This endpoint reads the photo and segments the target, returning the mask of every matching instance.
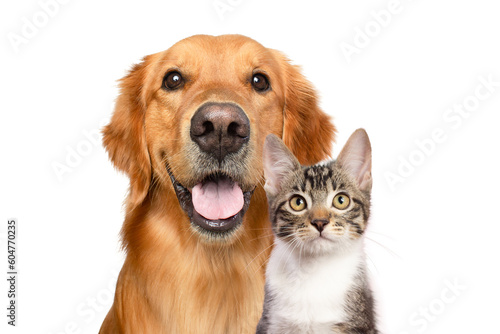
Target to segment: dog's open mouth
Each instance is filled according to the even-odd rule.
[[[237,229],[241,224],[245,213],[248,209],[253,191],[243,191],[239,185],[228,176],[220,173],[213,173],[195,185],[192,189],[188,189],[178,182],[170,171],[168,171],[180,204],[183,209],[188,215],[193,225],[207,231],[218,233],[223,233],[230,232]]]

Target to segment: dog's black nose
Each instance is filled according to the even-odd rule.
[[[191,124],[190,135],[192,140],[198,144],[202,151],[209,153],[216,157],[219,161],[223,160],[227,154],[237,152],[241,148],[243,144],[249,141],[250,133],[250,123],[248,118],[244,112],[239,106],[229,103],[206,103],[197,110],[191,120]]]

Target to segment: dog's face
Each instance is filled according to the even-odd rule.
[[[227,240],[238,231],[250,202],[254,189],[262,183],[262,147],[267,134],[273,133],[281,137],[303,163],[314,163],[328,154],[334,130],[327,117],[318,109],[314,92],[309,84],[300,74],[279,52],[269,49],[246,37],[235,35],[216,36],[194,36],[179,42],[167,50],[147,57],[122,80],[122,93],[117,102],[117,108],[111,122],[104,131],[104,143],[117,167],[127,172],[131,179],[130,205],[137,206],[154,189],[151,185],[174,189],[179,203],[189,218],[190,225],[198,235],[223,240]]]
[[[232,36],[226,36],[222,38],[197,36],[180,42],[158,57],[153,86],[158,87],[153,96],[145,116],[146,139],[154,170],[161,180],[170,180],[169,175],[176,186],[177,194],[194,227],[201,232],[208,231],[217,233],[233,231],[240,224],[251,199],[251,193],[261,179],[261,151],[266,133],[275,133],[281,136],[283,125],[284,85],[279,79],[282,75],[280,67],[272,52],[253,41]]]

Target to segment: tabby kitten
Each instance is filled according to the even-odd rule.
[[[378,333],[376,329],[372,295],[367,279],[363,246],[363,234],[367,225],[370,211],[371,173],[371,146],[366,132],[359,128],[351,136],[336,161],[303,168],[297,160],[278,137],[270,134],[266,139],[264,150],[264,169],[266,180],[265,189],[268,197],[270,218],[275,236],[275,245],[267,267],[264,311],[257,328],[257,334],[303,333]]]

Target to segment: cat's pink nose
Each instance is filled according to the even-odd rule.
[[[324,228],[329,222],[329,220],[325,219],[315,219],[311,221],[311,224],[321,233],[324,229]]]

